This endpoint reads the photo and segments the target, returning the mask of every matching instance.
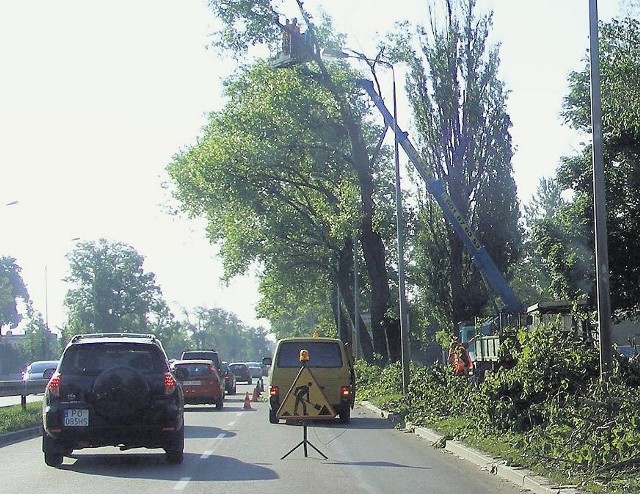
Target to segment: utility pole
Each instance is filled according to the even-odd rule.
[[[601,380],[605,380],[611,371],[612,359],[611,314],[607,236],[605,185],[602,142],[602,119],[600,85],[598,26],[597,0],[590,0],[589,4],[591,100],[592,124],[592,140],[594,216],[595,252],[596,270],[597,304],[599,335]]]

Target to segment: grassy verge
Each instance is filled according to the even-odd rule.
[[[23,409],[21,405],[17,405],[4,407],[0,407],[0,434],[39,426],[42,422],[42,403],[27,403],[26,409]]]

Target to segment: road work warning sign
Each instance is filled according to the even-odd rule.
[[[309,368],[303,366],[298,373],[296,378],[291,386],[277,412],[278,419],[314,420],[323,419],[333,419],[336,415],[336,413],[322,392]]]

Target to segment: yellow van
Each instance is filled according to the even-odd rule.
[[[303,364],[300,359],[300,350],[307,350],[309,359],[305,365],[311,372],[326,401],[330,404],[342,423],[350,423],[350,413],[355,401],[355,374],[351,358],[343,342],[339,339],[320,337],[300,337],[282,339],[277,342],[273,356],[264,358],[263,363],[270,366],[269,377],[269,394],[270,398],[269,423],[279,423],[278,409],[290,390]]]

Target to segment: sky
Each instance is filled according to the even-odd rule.
[[[0,254],[15,257],[35,306],[55,330],[66,318],[62,304],[68,285],[61,280],[68,274],[65,256],[79,240],[92,241],[101,238],[128,243],[145,257],[144,270],[153,272],[166,300],[176,314],[197,306],[223,307],[250,325],[267,324],[256,318],[254,309],[259,297],[251,275],[233,280],[229,287],[220,283],[222,268],[215,249],[206,240],[203,221],[167,214],[175,204],[163,184],[168,180],[165,168],[175,154],[196,141],[209,112],[222,109],[221,83],[235,65],[207,47],[218,24],[204,0],[60,0],[0,1]],[[582,69],[589,44],[589,0],[478,0],[480,6],[494,9],[493,42],[500,42],[500,76],[509,91],[508,109],[513,123],[514,172],[521,202],[529,200],[541,176],[551,176],[560,156],[573,153],[582,139],[561,123],[559,113],[569,71]],[[338,29],[348,34],[348,47],[375,56],[376,40],[400,19],[426,22],[427,0],[368,1],[364,10],[362,0],[305,0],[305,7],[315,13],[319,5],[333,17]],[[606,21],[618,13],[618,0],[599,0],[599,18]],[[283,13],[296,16],[296,0],[284,0]],[[398,116],[399,126],[410,131],[409,110]]]

